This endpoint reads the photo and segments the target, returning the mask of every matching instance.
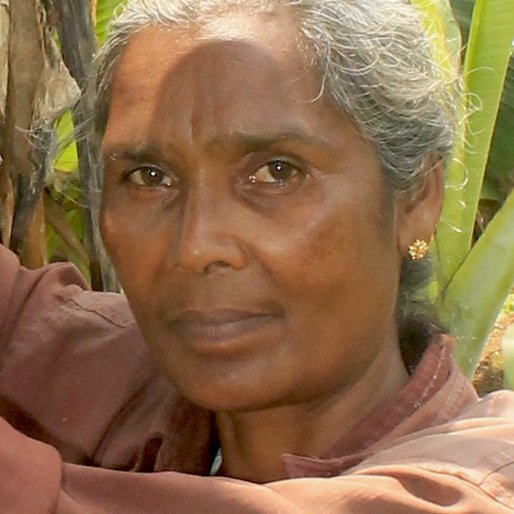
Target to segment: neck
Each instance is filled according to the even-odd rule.
[[[382,402],[394,396],[409,380],[399,350],[392,351],[387,347],[386,357],[380,352],[363,375],[354,383],[327,397],[306,402],[249,412],[218,412],[216,416],[223,456],[223,463],[220,471],[223,475],[259,483],[270,482],[287,478],[287,473],[282,461],[282,455],[287,454],[303,455],[313,457],[322,457],[356,425]]]

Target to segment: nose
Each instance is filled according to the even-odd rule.
[[[241,270],[246,266],[246,258],[242,235],[244,231],[244,220],[238,212],[236,202],[231,201],[227,196],[204,190],[200,191],[190,191],[183,205],[180,222],[180,227],[175,240],[174,248],[175,264],[180,269],[191,271],[197,274],[204,274],[224,269]]]

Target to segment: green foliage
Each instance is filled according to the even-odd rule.
[[[109,23],[111,19],[113,14],[119,6],[124,4],[126,0],[98,0],[96,14],[96,25],[95,29],[98,42],[101,44],[105,41],[107,35]]]
[[[468,33],[467,15],[472,14],[464,55],[463,73],[464,93],[461,113],[469,113],[463,124],[447,169],[447,187],[442,219],[437,231],[434,247],[436,256],[437,288],[441,301],[439,310],[441,316],[458,340],[456,356],[463,370],[470,376],[478,361],[483,345],[514,282],[514,194],[510,195],[478,240],[473,242],[485,176],[492,177],[501,172],[507,173],[514,169],[513,145],[505,143],[511,135],[512,120],[507,114],[513,107],[510,90],[503,92],[514,36],[514,3],[510,0],[454,0],[451,5],[457,9],[458,18],[464,26],[464,35]],[[417,4],[430,16],[439,15],[446,21],[431,26],[436,38],[451,36],[447,1],[416,0]],[[496,189],[495,197],[501,199],[503,195]],[[435,3],[439,3],[439,14],[435,11]],[[490,151],[493,139],[494,154]],[[510,75],[506,85],[512,84]],[[498,118],[500,103],[503,108]]]
[[[466,257],[471,247],[477,211],[497,115],[511,52],[511,44],[514,37],[514,3],[510,0],[478,0],[475,5],[465,56],[463,70],[465,93],[465,112],[471,112],[457,142],[453,157],[448,166],[446,200],[437,237],[437,246],[439,254],[439,270],[444,284],[449,282]]]
[[[59,149],[53,164],[53,172],[49,178],[45,203],[47,214],[47,244],[50,261],[63,260],[69,260],[79,267],[85,276],[89,278],[89,264],[84,244],[84,211],[80,201],[81,193],[79,181],[77,148],[74,136],[74,128],[71,113],[66,111],[57,124],[56,129]],[[96,17],[95,32],[98,45],[104,43],[107,33],[109,23],[115,11],[126,0],[98,0],[96,8]]]
[[[448,0],[412,0],[412,3],[417,6],[421,13],[425,27],[431,35],[433,39],[432,43],[434,56],[437,61],[443,64],[443,68],[451,73],[458,64],[462,44],[461,31],[459,26],[453,14],[452,7]]]
[[[76,144],[73,135],[74,128],[70,112],[66,112],[58,122],[56,127],[58,138],[63,147],[58,154],[54,162],[54,169],[57,170],[67,172],[72,172],[76,171],[78,161]]]
[[[514,184],[514,146],[512,142],[514,131],[514,56],[511,56],[499,112],[490,153],[487,171],[484,186],[482,190],[482,199],[491,202],[495,202],[495,206],[504,201],[507,193]],[[454,9],[455,15],[460,25],[465,41],[468,37],[475,0],[453,0],[452,4]]]
[[[456,357],[462,369],[469,375],[473,373],[482,351],[485,342],[494,325],[495,321],[514,282],[514,240],[512,228],[514,224],[514,191],[487,227],[483,234],[473,247],[446,288],[441,309],[442,318],[451,327],[459,342],[456,348]]]
[[[497,122],[488,165],[488,174],[485,178],[507,181],[510,185],[514,184],[514,146],[513,142],[514,134],[514,57],[511,55],[507,76],[505,82],[500,110]]]

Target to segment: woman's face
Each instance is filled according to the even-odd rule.
[[[304,65],[294,43],[292,28],[272,18],[251,21],[243,42],[221,24],[213,29],[216,38],[197,44],[186,36],[154,27],[134,35],[117,68],[103,149],[106,168],[101,226],[105,243],[150,349],[168,378],[191,400],[211,410],[252,410],[284,404],[327,400],[342,393],[367,374],[372,362],[396,347],[395,305],[401,256],[402,223],[373,148],[365,142],[350,119],[337,111],[320,91],[320,77]]]

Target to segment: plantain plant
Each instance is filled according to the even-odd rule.
[[[452,6],[463,26],[465,41],[462,52],[463,95],[460,109],[463,121],[451,158],[447,165],[447,183],[444,208],[432,248],[436,271],[434,286],[437,291],[440,316],[457,339],[455,354],[462,369],[468,376],[472,374],[478,362],[485,343],[506,298],[514,283],[514,194],[508,180],[514,169],[514,141],[512,111],[514,107],[512,86],[513,82],[512,47],[514,36],[514,2],[510,0],[453,0],[451,7],[447,0],[415,0],[424,13],[434,37],[436,53],[451,66],[455,59],[455,23],[451,10]],[[477,232],[480,219],[480,199],[486,200],[491,196],[502,203],[486,226]],[[493,191],[495,183],[504,185],[503,191]]]

